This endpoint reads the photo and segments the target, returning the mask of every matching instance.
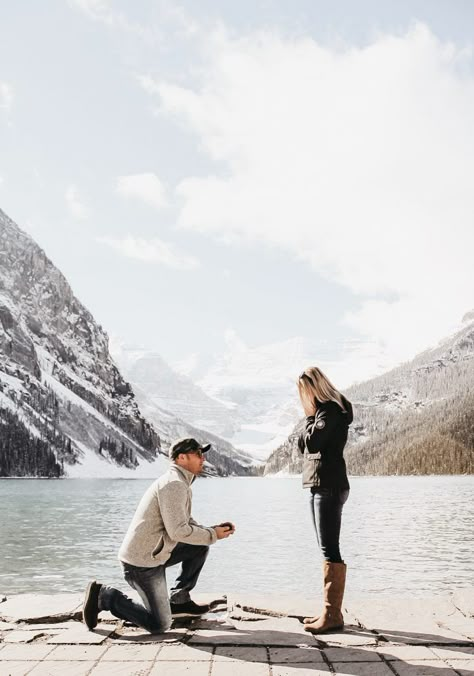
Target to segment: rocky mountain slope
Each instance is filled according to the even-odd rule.
[[[354,420],[345,454],[349,472],[353,474],[441,474],[474,473],[474,312],[464,316],[462,328],[433,349],[425,351],[412,360],[381,376],[350,388],[346,393],[354,406]],[[272,453],[265,466],[265,475],[281,472],[296,473],[301,471],[301,459],[296,442],[303,425],[301,420],[290,437]]]
[[[166,438],[163,443],[155,428],[142,415],[131,387],[124,379],[110,356],[107,335],[73,293],[66,279],[47,257],[40,247],[0,210],[0,476],[156,476],[167,464],[163,455],[174,431],[187,434],[192,428],[170,416],[160,422]],[[247,473],[252,464],[250,458],[229,458],[233,454],[226,443],[217,439],[210,471],[218,474]]]
[[[196,427],[165,410],[158,407],[153,398],[149,396],[148,392],[134,384],[133,388],[141,410],[146,417],[154,426],[160,436],[163,447],[167,449],[173,440],[183,437],[193,437],[202,443],[211,443],[212,447],[206,455],[205,474],[212,475],[253,475],[263,469],[251,456],[244,452],[235,448],[231,443],[207,430]]]
[[[188,377],[173,370],[159,354],[129,347],[119,346],[112,351],[115,360],[120,365],[121,371],[134,388],[146,392],[149,400],[160,410],[164,410],[196,427],[211,431],[216,435],[226,438],[232,437],[237,428],[235,406],[230,403],[225,404],[218,400],[209,396]]]
[[[294,378],[302,363],[309,362],[314,346],[304,339],[297,338],[255,348],[249,348],[230,335],[225,353],[208,360],[197,359],[190,371],[191,376],[173,369],[157,353],[138,348],[126,347],[114,344],[113,355],[125,376],[133,386],[134,391],[144,391],[159,410],[170,412],[196,427],[208,430],[260,461],[264,461],[275,447],[287,438],[299,418],[299,409]]]

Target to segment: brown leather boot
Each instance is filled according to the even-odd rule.
[[[346,571],[346,563],[333,563],[328,561],[324,561],[323,568],[324,590],[324,609],[320,616],[312,622],[305,622],[314,618],[304,618],[305,630],[314,634],[318,634],[332,630],[338,630],[344,628],[344,623],[343,616],[341,611],[345,587]]]

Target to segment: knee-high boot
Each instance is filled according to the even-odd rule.
[[[323,568],[324,592],[324,607],[320,616],[316,618],[311,622],[305,622],[305,630],[315,634],[322,633],[331,630],[338,630],[344,628],[344,622],[342,612],[342,605],[344,594],[346,574],[346,564],[342,562],[340,563],[333,563],[328,561],[324,561]]]

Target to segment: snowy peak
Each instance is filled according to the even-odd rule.
[[[173,370],[162,358],[159,354],[138,349],[116,346],[113,350],[114,357],[120,365],[123,372],[136,390],[145,393],[149,401],[159,409],[165,410],[179,418],[188,422],[192,425],[206,429],[219,436],[227,437],[232,436],[236,426],[232,404],[225,404],[209,396],[188,377],[180,374]]]

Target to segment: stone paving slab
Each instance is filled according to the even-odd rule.
[[[373,648],[367,648],[363,647],[355,648],[344,648],[340,647],[338,648],[328,648],[324,650],[324,654],[330,662],[381,662],[383,657]]]
[[[404,660],[432,660],[438,656],[434,653],[432,649],[426,646],[418,645],[388,645],[386,644],[376,649],[379,654],[383,656],[385,660],[389,661]]]
[[[77,622],[77,626],[66,630],[59,634],[52,636],[46,640],[48,644],[100,644],[115,630],[110,625],[104,624],[98,624],[93,632],[89,631],[84,624]]]
[[[270,669],[268,664],[245,662],[244,666],[242,662],[230,661],[218,661],[213,664],[211,672],[211,676],[242,676],[243,672],[247,676],[270,676]]]
[[[9,622],[7,622],[0,620],[0,632],[2,631],[6,631],[18,628],[16,624]]]
[[[213,650],[212,646],[197,646],[199,647],[183,644],[179,644],[177,645],[166,645],[161,648],[157,658],[158,661],[204,661],[208,662],[211,660]]]
[[[7,671],[1,676],[24,676],[34,667],[38,664],[41,664],[38,662],[30,662],[18,660],[19,661],[13,661],[6,663],[8,664]]]
[[[456,590],[453,594],[453,604],[461,613],[467,617],[474,617],[474,587],[463,588],[465,589]]]
[[[352,611],[361,625],[376,632],[387,640],[396,643],[455,643],[470,640],[463,634],[441,625],[442,621],[447,622],[449,617],[455,610],[450,599],[442,596],[428,599],[397,599],[375,598],[353,602]]]
[[[50,631],[54,633],[77,626],[78,622],[76,621],[66,621],[68,622],[48,623],[44,623],[24,624],[17,624],[13,625],[17,631],[20,628],[25,631],[29,631],[36,630],[43,631],[48,634]]]
[[[314,644],[313,636],[303,630],[303,626],[298,620],[291,618],[283,618],[275,619],[270,619],[250,623],[229,621],[232,626],[220,629],[209,630],[201,629],[197,630],[190,640],[190,644],[237,645],[295,646]]]
[[[474,673],[474,660],[452,661],[451,663],[448,659],[448,664],[455,669],[456,673],[460,676],[472,676]]]
[[[323,654],[320,649],[312,647],[286,648],[273,648],[269,647],[270,661],[272,663],[277,663],[281,664],[286,663],[290,664],[307,663],[323,663],[324,659]]]
[[[43,635],[43,631],[33,631],[17,630],[8,632],[3,639],[5,643],[28,643],[32,641],[36,638]]]
[[[262,613],[269,616],[281,617],[288,616],[303,617],[314,614],[316,605],[315,600],[307,598],[299,598],[295,601],[295,595],[259,595],[237,594],[228,594],[228,605],[229,609],[236,607],[254,613]]]
[[[101,645],[62,645],[54,646],[46,644],[44,648],[50,648],[50,651],[44,659],[48,661],[63,661],[67,660],[76,661],[96,661],[102,657],[107,650],[107,646]]]
[[[63,619],[70,619],[77,616],[78,620],[83,600],[83,594],[57,594],[53,595],[37,594],[23,594],[9,598],[4,602],[0,604],[0,619],[9,622],[26,622],[30,623],[51,621],[53,618],[59,621]]]
[[[363,629],[359,629],[352,626],[346,626],[343,632],[331,633],[326,633],[322,635],[315,635],[314,637],[320,646],[328,646],[339,647],[343,646],[347,647],[360,646],[376,646],[380,639],[380,636],[373,632]]]
[[[265,647],[247,646],[218,646],[215,650],[213,662],[232,661],[258,662],[267,663],[267,650]]]
[[[43,644],[24,645],[14,644],[9,645],[5,645],[1,653],[0,662],[13,660],[14,661],[36,661],[45,659],[54,649],[54,647]]]
[[[474,617],[467,617],[456,609],[452,614],[440,620],[440,626],[444,627],[468,639],[474,639]]]
[[[152,668],[148,676],[209,676],[209,662],[183,662],[175,661],[173,662],[157,662]],[[241,671],[240,676],[245,676],[245,672]],[[93,676],[97,676],[95,673]],[[111,676],[109,673],[107,676]]]
[[[121,645],[112,645],[108,647],[105,653],[103,653],[101,660],[102,662],[109,661],[149,661],[151,662],[155,660],[161,648],[160,644],[136,645]]]
[[[463,646],[459,647],[455,646],[448,647],[430,646],[430,650],[434,653],[436,657],[447,660],[474,660],[474,645],[469,646]]]
[[[251,622],[261,620],[268,619],[269,616],[267,615],[260,614],[256,612],[255,613],[246,611],[236,605],[229,611],[228,618],[238,621],[247,621]]]
[[[138,662],[129,662],[125,663],[117,662],[109,662],[105,663],[101,661],[91,672],[91,676],[148,676],[149,672],[153,665],[153,662],[142,661]],[[167,676],[162,671],[161,676]]]
[[[330,672],[329,667],[325,664],[320,664],[320,663],[312,665],[306,664],[296,663],[294,664],[278,664],[272,665],[272,672],[273,676],[327,676]]]
[[[442,661],[419,661],[397,662],[395,668],[398,676],[457,676],[455,671],[448,665]]]
[[[343,663],[333,663],[334,673],[338,676],[393,676],[393,672],[388,665],[382,662],[377,663],[357,662],[350,663],[345,662]],[[434,674],[429,675],[434,676]]]
[[[183,641],[190,632],[187,628],[172,629],[164,634],[151,634],[142,629],[138,628],[128,627],[114,631],[114,643],[131,644],[136,643],[140,644],[155,643],[175,643]]]
[[[59,662],[41,662],[28,672],[28,676],[32,675],[33,676],[86,676],[94,665],[94,662],[81,661],[79,662],[66,661],[62,662],[58,661]]]

